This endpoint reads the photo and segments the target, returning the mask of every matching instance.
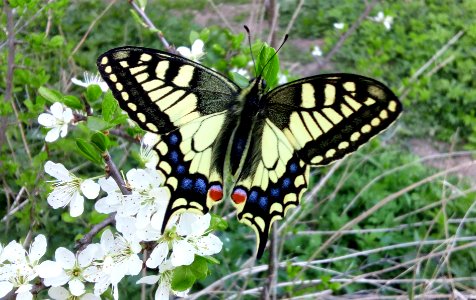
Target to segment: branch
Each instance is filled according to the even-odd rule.
[[[115,213],[113,213],[100,223],[93,226],[89,232],[84,235],[81,239],[76,242],[75,247],[80,251],[84,249],[88,245],[91,243],[94,236],[104,228],[114,223],[115,221]],[[131,195],[131,191],[129,190],[120,173],[110,156],[107,152],[103,154],[103,158],[106,163],[107,173],[114,179],[117,184],[123,195]]]
[[[324,59],[318,61],[318,65],[320,68],[322,67],[330,61],[333,57],[341,48],[347,39],[353,34],[354,34],[357,29],[360,25],[368,16],[377,2],[378,1],[374,0],[369,4],[367,5],[364,11],[359,17],[344,34],[342,34],[338,41],[333,48],[324,58]]]
[[[156,32],[159,39],[162,43],[168,52],[175,53],[176,53],[175,48],[168,43],[163,34],[159,29],[157,29],[145,12],[144,10],[143,10],[138,6],[134,0],[129,0],[129,2],[132,7],[142,19],[149,30]]]

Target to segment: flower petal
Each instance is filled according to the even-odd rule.
[[[46,173],[55,178],[62,181],[70,181],[73,179],[72,178],[69,171],[60,163],[55,163],[51,161],[47,161],[45,164],[44,169]]]
[[[160,276],[156,275],[148,275],[150,276],[145,276],[139,279],[136,283],[137,284],[147,284],[152,285],[158,282],[160,278]]]
[[[194,247],[191,244],[184,240],[180,240],[173,243],[173,251],[171,257],[171,262],[173,266],[190,265],[194,260],[194,258],[196,251]]]
[[[82,268],[89,266],[94,259],[98,250],[98,248],[96,244],[90,244],[83,250],[79,253],[77,259],[80,266]]]
[[[204,256],[208,255],[212,255],[220,252],[222,248],[223,244],[220,239],[216,236],[212,234],[208,234],[210,235],[204,236],[199,238],[195,245],[198,249],[197,254]]]
[[[196,39],[198,40],[195,40],[191,47],[191,51],[193,56],[199,56],[203,55],[204,42],[200,39]]]
[[[73,197],[70,203],[70,215],[73,217],[77,217],[81,215],[84,211],[84,197],[82,196],[78,193],[77,194],[76,192],[75,197]]]
[[[64,110],[63,106],[60,102],[56,102],[50,107],[50,111],[52,115],[56,118],[61,120],[63,116],[63,112]]]
[[[69,290],[70,290],[72,295],[77,296],[79,296],[85,293],[85,287],[84,285],[79,279],[75,278],[69,282]]]
[[[189,48],[182,46],[180,47],[179,47],[175,50],[182,56],[188,58],[190,58],[192,53],[191,54],[191,50]]]
[[[39,124],[49,128],[54,127],[56,124],[57,126],[57,119],[52,115],[48,113],[41,113],[38,118],[38,122]]]
[[[4,297],[7,294],[13,289],[13,284],[7,281],[0,281],[0,298]]]
[[[48,296],[55,300],[64,300],[68,299],[69,295],[70,295],[69,291],[65,288],[60,286],[56,287],[51,287],[48,291]]]
[[[30,262],[35,261],[33,262],[37,262],[46,252],[47,246],[47,242],[46,237],[42,234],[38,234],[40,235],[36,236],[30,248],[29,255]]]
[[[68,249],[63,247],[59,247],[55,252],[55,259],[57,262],[61,264],[64,269],[73,269],[74,266],[76,262],[76,258],[73,252],[72,252]]]
[[[48,142],[53,142],[57,140],[59,138],[61,129],[59,127],[55,127],[48,131],[48,132],[45,137],[45,141]]]
[[[75,193],[72,195],[70,195],[63,190],[61,189],[55,189],[48,195],[47,200],[48,204],[54,208],[55,209],[66,206],[69,202],[71,202],[72,198],[77,197],[75,196],[80,194],[79,193]]]
[[[100,185],[90,179],[85,179],[81,184],[80,188],[83,194],[89,199],[95,199],[99,194],[100,189]]]
[[[155,300],[169,300],[170,294],[170,285],[169,283],[165,281],[161,281],[161,282],[158,287],[155,294]]]
[[[53,261],[47,260],[42,262],[42,263],[35,267],[35,270],[41,278],[52,278],[60,276],[63,272],[63,270],[60,263]]]
[[[153,250],[146,262],[146,266],[150,268],[156,268],[163,262],[167,255],[169,251],[169,249],[167,243],[163,242],[157,245]]]

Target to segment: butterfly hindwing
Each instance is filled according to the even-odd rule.
[[[166,211],[162,230],[173,214],[186,210],[205,213],[219,200],[218,194],[222,192],[223,178],[222,169],[223,163],[213,159],[214,154],[221,151],[217,147],[217,142],[220,138],[228,107],[235,101],[240,90],[236,85],[218,73],[182,57],[151,49],[135,47],[123,47],[110,50],[98,58],[98,70],[111,89],[121,108],[143,129],[160,135],[161,139],[155,148],[159,156],[158,170],[166,176],[165,186],[169,189],[171,198]],[[215,192],[213,201],[210,197],[209,191]]]
[[[232,195],[239,194],[247,195],[246,201],[240,203],[234,202],[238,212],[238,219],[243,223],[253,228],[257,237],[257,258],[261,257],[265,248],[271,226],[274,221],[284,218],[286,212],[291,208],[299,205],[299,200],[307,188],[309,177],[309,167],[299,158],[281,130],[272,123],[267,118],[254,128],[250,149],[245,159],[244,167],[234,189]]]
[[[375,80],[362,76],[350,74],[327,74],[302,79],[279,87],[264,96],[267,103],[266,116],[283,132],[297,152],[298,156],[308,164],[315,165],[326,165],[355,151],[373,137],[385,129],[396,120],[402,109],[397,97],[383,84]]]

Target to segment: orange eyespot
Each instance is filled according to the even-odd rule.
[[[237,204],[240,204],[245,202],[247,198],[247,194],[246,191],[240,188],[238,188],[234,190],[231,196],[232,200]]]

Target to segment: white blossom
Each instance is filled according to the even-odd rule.
[[[279,73],[278,76],[278,84],[280,85],[284,84],[288,82],[288,78],[287,75],[283,74],[284,73]]]
[[[156,169],[131,169],[126,174],[127,182],[132,191],[132,194],[125,197],[125,202],[118,214],[133,216],[135,215],[137,221],[135,225],[139,228],[144,228],[155,219],[154,223],[161,223],[163,219],[170,195],[167,189],[161,186],[164,181],[163,177]]]
[[[82,214],[84,210],[84,199],[83,195],[90,199],[96,198],[99,194],[100,186],[91,179],[82,179],[69,172],[61,163],[54,163],[48,160],[45,165],[45,172],[57,179],[52,181],[54,189],[49,195],[47,199],[48,203],[55,209],[62,207],[64,207],[69,204],[70,206],[70,214],[72,217],[76,217]]]
[[[146,168],[154,169],[155,170],[157,165],[159,161],[159,157],[157,153],[154,149],[155,145],[159,142],[159,136],[153,133],[147,132],[143,137],[141,141],[140,153],[140,157]]]
[[[72,110],[70,108],[64,107],[60,102],[55,102],[50,108],[50,112],[40,114],[38,118],[38,123],[45,127],[50,129],[45,137],[45,142],[53,142],[57,140],[60,136],[64,138],[67,134],[68,130],[68,126],[74,118]]]
[[[49,286],[58,287],[68,283],[71,295],[76,296],[82,296],[85,292],[85,287],[83,283],[85,280],[83,276],[84,270],[91,265],[97,251],[98,246],[95,244],[91,244],[76,255],[68,249],[61,247],[55,251],[55,260],[62,268],[61,273],[57,276],[44,279],[44,285]]]
[[[163,237],[154,249],[145,264],[150,268],[154,268],[163,263],[169,251],[169,245],[172,244],[172,253],[170,257],[171,264],[175,267],[183,265],[189,265],[194,261],[195,255],[206,256],[215,254],[221,251],[222,247],[222,242],[214,235],[206,231],[210,225],[211,215],[207,214],[202,216],[186,212],[181,215],[177,226],[167,230]]]
[[[111,285],[114,298],[118,300],[118,293],[117,286],[124,276],[129,275],[136,275],[142,270],[142,261],[138,255],[142,248],[138,240],[128,240],[119,235],[115,238],[110,230],[105,230],[101,237],[100,245],[98,253],[102,262],[94,264],[85,269],[83,275],[86,280],[95,283],[94,292],[97,296],[103,293]]]
[[[334,23],[333,25],[335,29],[342,30],[344,28],[345,24],[343,23],[337,22],[339,23]]]
[[[323,52],[322,54],[322,51],[318,45],[315,45],[312,50],[311,55],[315,57],[322,56]]]
[[[88,72],[83,72],[84,80],[83,82],[75,77],[71,79],[72,83],[76,85],[81,86],[86,88],[91,85],[95,84],[99,86],[103,92],[107,92],[109,89],[108,85],[106,84],[98,74],[94,75],[93,74]]]
[[[378,14],[374,17],[368,17],[372,20],[378,23],[382,23],[388,31],[389,30],[390,30],[393,23],[393,17],[391,16],[385,16],[383,12],[381,11],[377,13]]]
[[[0,267],[0,298],[9,293],[12,289],[16,288],[17,299],[32,299],[33,296],[30,291],[33,285],[29,283],[39,276],[45,278],[49,276],[55,276],[62,270],[53,262],[49,261],[45,261],[40,264],[39,261],[46,251],[47,244],[45,236],[40,234],[33,241],[28,252],[24,249],[22,245],[15,241],[10,242],[3,250],[4,262]]]
[[[97,181],[102,190],[106,192],[107,196],[100,199],[95,203],[95,210],[101,213],[108,214],[115,212],[123,206],[124,200],[124,196],[120,190],[115,180],[111,177],[107,178],[101,178]]]
[[[191,47],[191,49],[187,47],[181,46],[176,49],[178,53],[184,57],[189,59],[191,60],[198,61],[205,53],[203,50],[204,46],[204,42],[202,40],[198,39],[196,40],[195,40]]]
[[[54,300],[69,300],[73,299],[86,300],[100,300],[100,297],[97,296],[91,293],[84,293],[80,295],[75,295],[65,288],[60,286],[56,287],[51,287],[48,291],[48,296],[52,298]]]

